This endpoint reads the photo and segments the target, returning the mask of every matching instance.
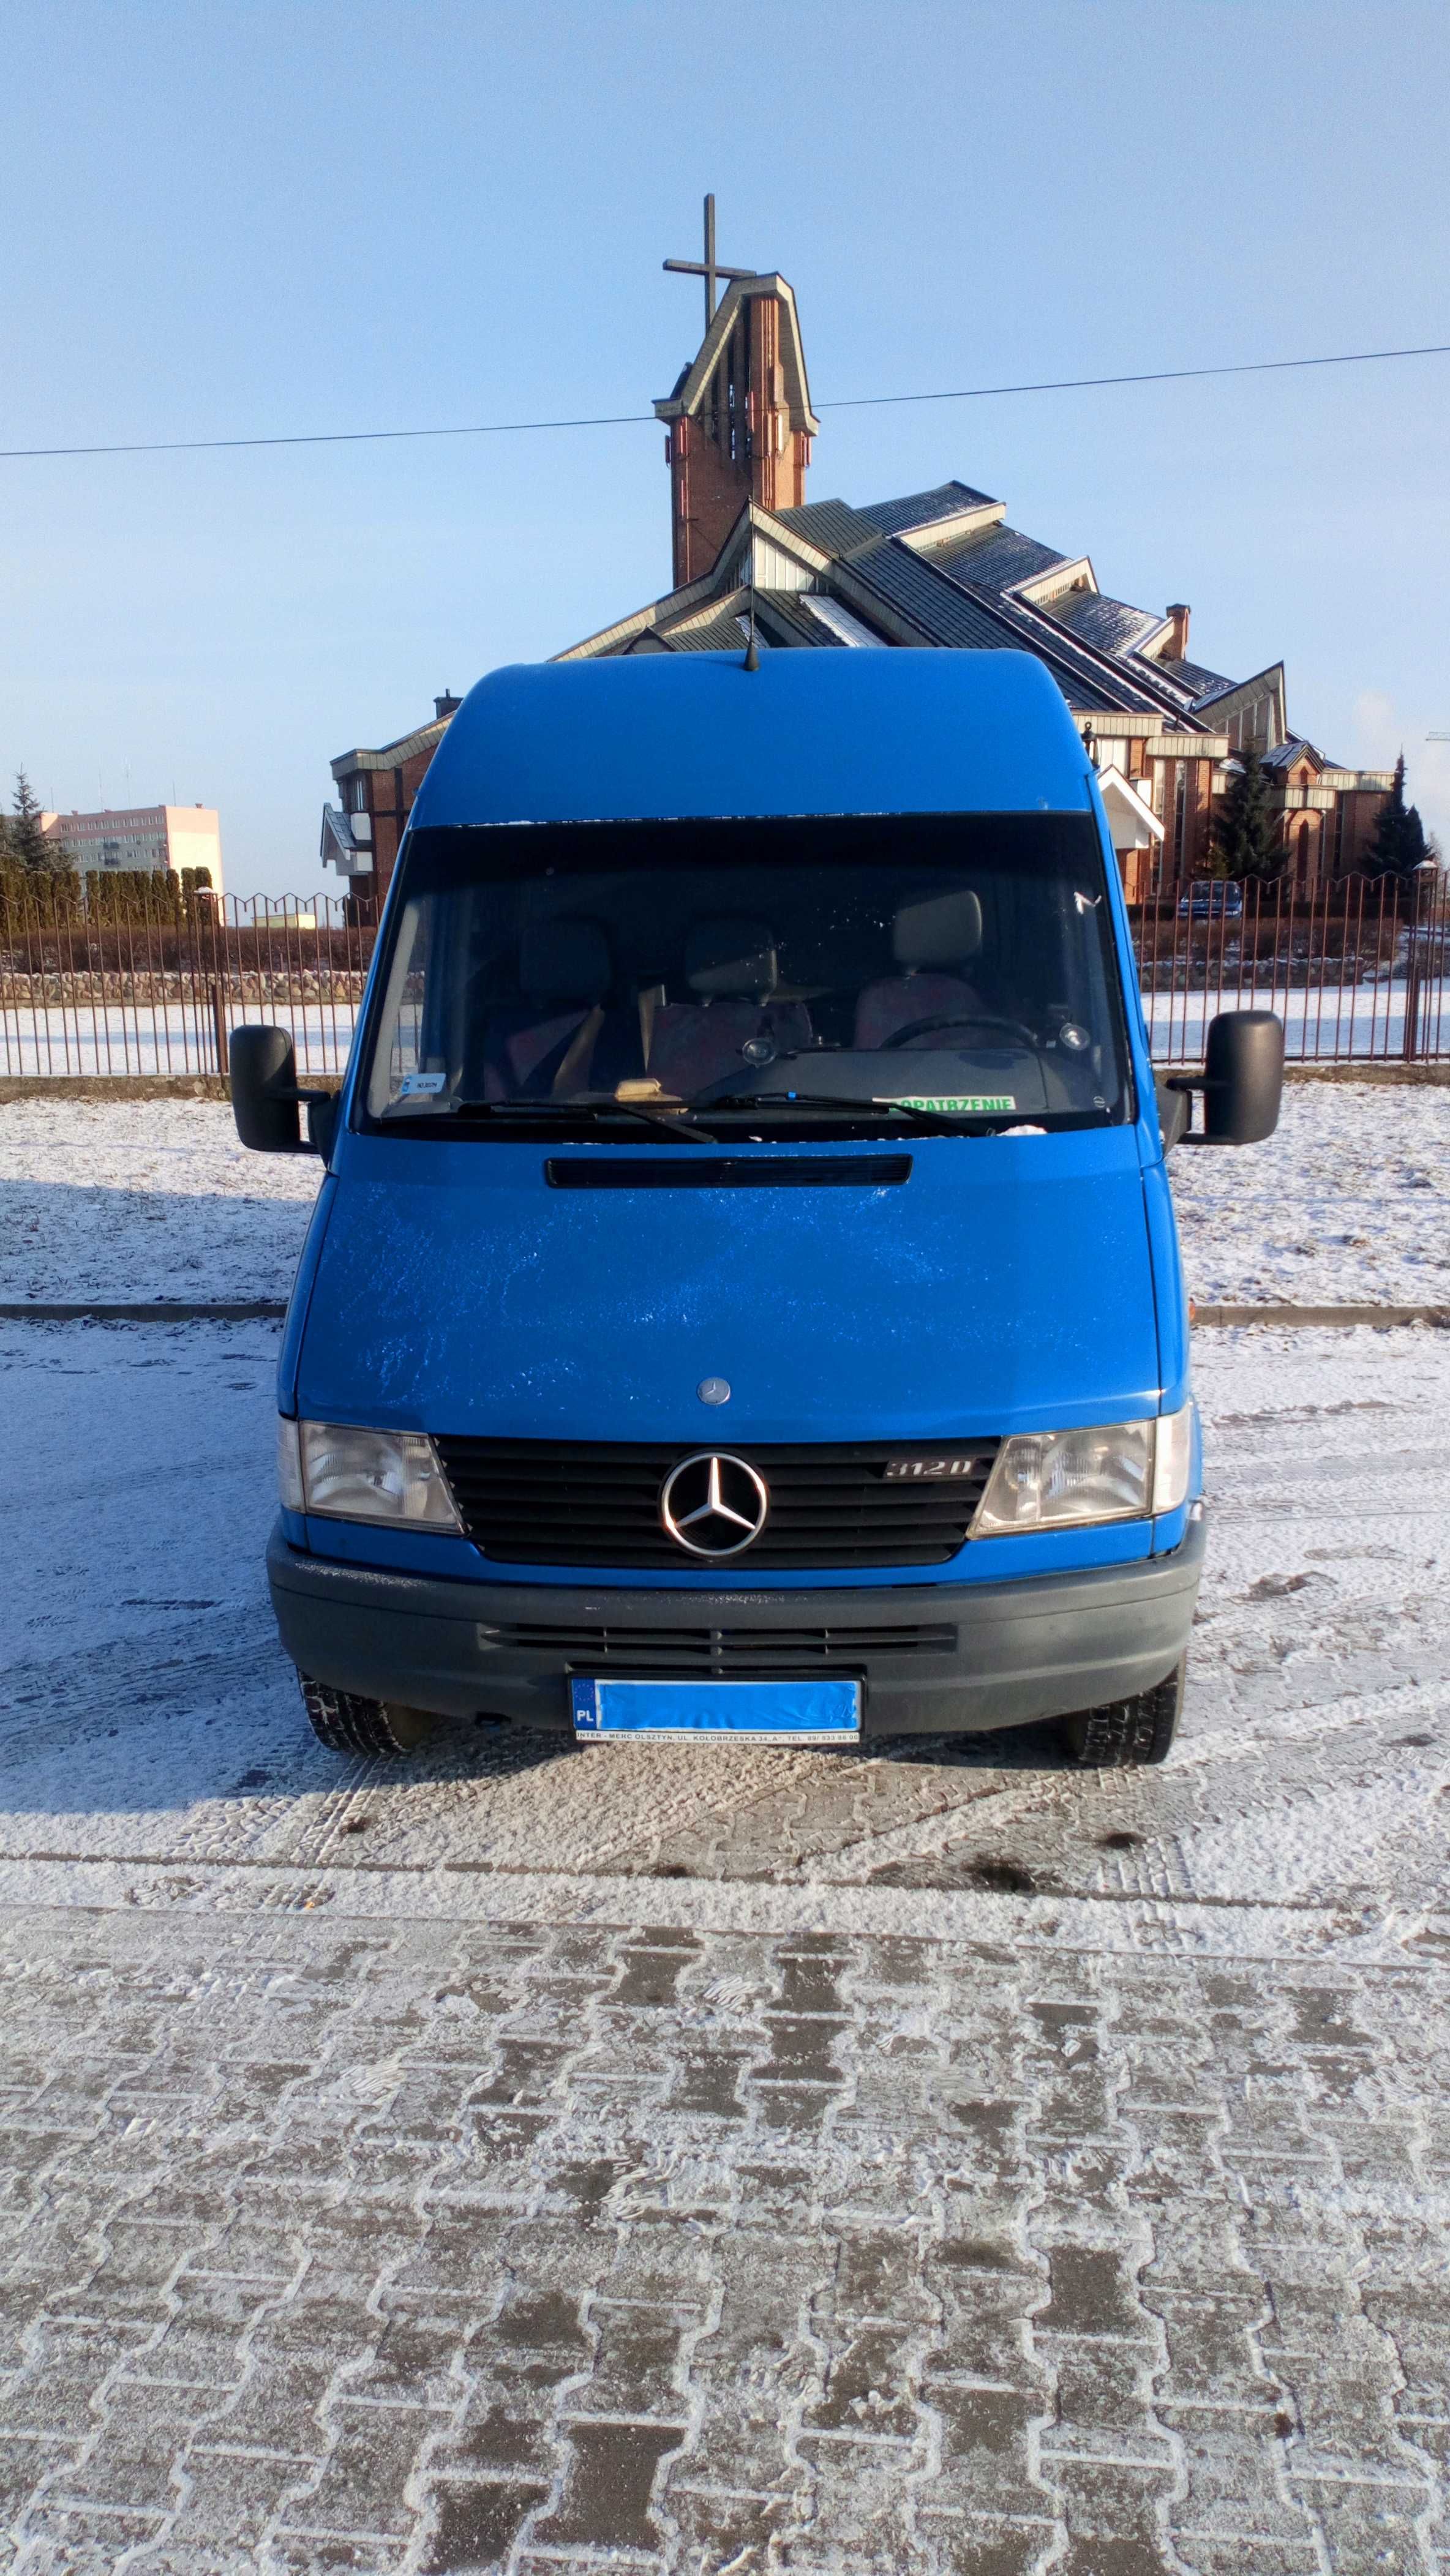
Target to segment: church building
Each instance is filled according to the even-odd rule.
[[[1095,764],[1130,903],[1139,902],[1203,873],[1210,860],[1212,806],[1231,784],[1238,752],[1250,745],[1263,757],[1286,851],[1285,882],[1306,893],[1361,867],[1391,775],[1337,765],[1290,729],[1282,662],[1235,679],[1193,657],[1187,604],[1147,610],[1102,592],[1089,555],[1062,551],[1009,525],[1006,503],[959,480],[880,502],[805,497],[817,430],[794,294],[783,276],[721,268],[714,259],[713,200],[707,200],[705,261],[665,263],[705,279],[706,330],[699,351],[655,410],[667,430],[673,588],[555,656],[560,660],[651,652],[743,651],[752,630],[759,649],[1017,648],[1038,655],[1057,678]],[[353,892],[382,895],[401,823],[453,702],[438,700],[438,722],[378,752],[353,751],[332,764],[344,801],[324,817],[323,855],[352,877]],[[385,779],[394,782],[394,805],[381,832],[376,796]]]

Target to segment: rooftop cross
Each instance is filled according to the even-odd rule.
[[[704,197],[704,259],[702,263],[667,258],[662,263],[664,270],[703,277],[705,284],[705,325],[707,333],[715,315],[718,280],[732,281],[752,277],[759,273],[751,269],[723,266],[716,259],[715,200],[713,193]]]

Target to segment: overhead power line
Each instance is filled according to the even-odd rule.
[[[990,398],[1001,396],[1185,381],[1194,379],[1310,369],[1450,354],[1450,343],[1423,346],[1152,371],[1148,372],[968,388],[954,391],[847,398],[819,405],[820,410]]]
[[[115,442],[0,449],[0,461],[206,452],[479,437],[655,424],[654,413],[433,426],[173,440]],[[1063,379],[1040,380],[911,393],[839,398],[818,404],[818,411],[963,401],[1081,390],[1136,386],[1384,362],[1450,354],[1450,343]]]

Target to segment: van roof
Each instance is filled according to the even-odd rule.
[[[453,717],[412,808],[415,827],[837,813],[1090,811],[1089,760],[1064,699],[1042,662],[1028,653],[937,649],[764,650],[756,673],[743,670],[743,654],[652,654],[501,668],[478,683]]]

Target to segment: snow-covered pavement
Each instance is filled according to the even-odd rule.
[[[319,1176],[314,1159],[248,1155],[237,1143],[227,1105],[215,1101],[28,1098],[0,1105],[0,1301],[285,1298]],[[1266,1145],[1228,1154],[1180,1149],[1170,1158],[1190,1289],[1205,1302],[1450,1304],[1450,1087],[1308,1082],[1288,1086],[1279,1132]]]
[[[310,1743],[271,1626],[260,1562],[270,1512],[273,1326],[79,1327],[0,1325],[9,1722],[0,1852],[10,1892],[47,1903],[93,1884],[121,1903],[150,1902],[153,1884],[223,1905],[235,1874],[317,1872],[316,1901],[380,1910],[450,1910],[488,1873],[688,1882],[691,1921],[740,1921],[766,1883],[783,1891],[780,1920],[903,1929],[922,1921],[916,1887],[939,1889],[938,1924],[1012,1872],[1077,1909],[1149,1895],[1249,1908],[1368,1905],[1375,1953],[1421,1911],[1445,1905],[1442,1787],[1450,1783],[1450,1735],[1440,1736],[1450,1664],[1450,1469],[1439,1427],[1450,1412],[1450,1337],[1436,1331],[1226,1332],[1200,1339],[1194,1363],[1206,1420],[1214,1528],[1182,1748],[1165,1770],[1105,1782],[1061,1769],[1045,1734],[898,1752],[863,1764],[791,1751],[573,1750],[492,1728],[445,1729],[418,1763],[395,1769],[339,1766]],[[368,1836],[338,1839],[367,1778]],[[1134,1840],[1105,1847],[1103,1829],[1128,1825]]]
[[[761,1748],[595,1748],[474,1724],[443,1728],[411,1763],[336,1762],[312,1744],[265,1603],[275,1326],[46,1326],[0,1322],[0,2563],[8,2576],[485,2576],[1356,2576],[1450,2572],[1450,1583],[1450,1335],[1430,1330],[1201,1334],[1195,1351],[1214,1519],[1184,1732],[1163,1770],[1089,1778],[1064,1769],[1048,1731],[840,1755]],[[102,1106],[22,1103],[0,1111],[0,1183],[38,1218],[0,1296],[282,1294],[316,1167],[240,1158],[209,1105]],[[1276,1152],[1175,1158],[1193,1285],[1204,1295],[1298,1295],[1423,1299],[1443,1217],[1445,1093],[1294,1091]],[[1334,1246],[1351,1176],[1370,1202],[1362,1246]]]

